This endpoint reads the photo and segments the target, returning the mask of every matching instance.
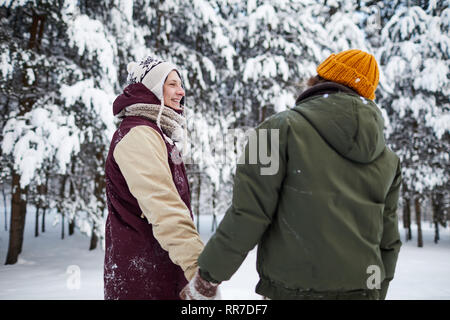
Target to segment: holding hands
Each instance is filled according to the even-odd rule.
[[[181,290],[180,294],[180,298],[184,300],[216,300],[220,299],[220,292],[218,287],[220,283],[213,283],[203,279],[200,275],[198,270],[195,275],[187,285]]]

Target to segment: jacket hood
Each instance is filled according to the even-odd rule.
[[[160,105],[161,101],[157,98],[155,94],[147,88],[144,84],[139,82],[131,84],[124,88],[123,93],[118,96],[115,100],[113,104],[113,113],[116,117],[121,111],[127,107],[137,103],[152,104]],[[171,109],[179,114],[183,114],[183,110],[177,110]]]
[[[381,112],[373,101],[363,98],[349,88],[333,82],[325,82],[312,87],[304,92],[297,100],[297,104],[293,109],[303,115],[311,124],[328,144],[342,156],[352,161],[365,164],[373,161],[384,151],[385,145],[385,141],[383,133],[384,123]]]

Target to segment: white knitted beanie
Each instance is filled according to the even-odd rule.
[[[149,90],[153,92],[160,101],[163,100],[163,86],[166,79],[169,73],[174,70],[181,76],[177,66],[169,62],[163,61],[151,56],[147,56],[147,57],[139,62],[131,62],[127,65],[128,77],[128,84],[136,83],[140,82],[144,84]],[[184,99],[182,99],[181,104],[182,106],[184,103]]]
[[[175,70],[181,78],[180,70],[174,64],[164,61],[152,56],[147,56],[138,63],[136,62],[130,62],[127,66],[128,76],[127,80],[128,84],[139,83],[139,82],[143,84],[160,100],[161,104],[157,119],[157,126],[161,129],[160,120],[164,106],[164,101],[163,88],[165,80],[171,71]],[[178,139],[184,135],[184,140],[186,144],[187,135],[185,126],[184,131],[176,130],[174,138]],[[180,105],[184,107],[184,97],[180,100]]]

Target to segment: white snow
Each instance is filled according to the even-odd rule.
[[[3,44],[0,48],[2,53],[0,55],[0,71],[3,77],[5,77],[5,80],[8,75],[8,74],[12,73],[13,69],[13,65],[11,63],[9,55],[10,55],[9,49],[5,46]]]
[[[34,71],[30,68],[27,68],[26,70],[27,78],[27,82],[30,86],[31,85],[34,83],[35,79],[35,75]]]
[[[284,91],[282,91],[275,100],[274,106],[275,112],[280,112],[288,109],[291,108],[295,105],[295,99],[292,93]]]
[[[93,112],[100,116],[107,128],[106,131],[106,135],[110,140],[115,130],[114,117],[111,111],[111,106],[115,98],[114,89],[108,84],[107,80],[102,82],[102,88],[97,88],[94,83],[93,79],[89,79],[80,81],[71,86],[66,85],[62,85],[60,90],[61,96],[65,101],[66,107],[69,108],[79,100],[83,102],[88,112]]]
[[[366,99],[360,96],[360,98],[363,103],[363,104],[367,104],[368,103]]]
[[[364,34],[360,28],[354,23],[349,15],[345,13],[339,11],[331,17],[329,21],[327,21],[325,26],[328,36],[331,45],[336,52],[353,48],[358,48],[367,52],[369,51],[367,48],[367,43],[365,40]]]
[[[249,35],[253,35],[256,31],[259,24],[265,24],[270,25],[274,30],[280,21],[277,15],[273,6],[269,4],[264,4],[259,6],[258,6],[254,12],[250,14],[249,18],[249,22],[248,31]]]
[[[23,0],[14,1],[12,0],[4,0],[0,2],[1,5],[7,7],[11,6],[11,8],[14,8],[22,6],[26,4],[27,2],[33,5],[36,5],[35,1]]]
[[[70,41],[69,42],[69,46],[73,47],[74,46],[78,47],[78,54],[81,56],[86,53],[91,57],[96,54],[103,70],[112,83],[117,81],[117,73],[116,64],[114,61],[114,56],[117,55],[117,48],[115,47],[115,43],[110,35],[108,35],[103,25],[100,21],[91,19],[85,15],[80,15],[73,20],[69,20],[69,26],[68,33]]]
[[[54,161],[50,158],[55,156],[58,172],[65,173],[68,165],[71,159],[71,155],[79,152],[79,141],[80,131],[75,125],[72,118],[64,116],[56,105],[48,105],[44,107],[37,107],[24,115],[23,117],[11,118],[6,124],[3,131],[4,137],[2,142],[2,152],[5,154],[13,154],[15,160],[14,167],[21,175],[21,186],[25,187],[34,179],[39,179],[39,171],[45,161]]]
[[[26,231],[23,250],[16,265],[3,265],[6,258],[8,242],[8,232],[4,230],[4,224],[0,224],[0,292],[0,299],[30,299],[57,300],[62,299],[73,300],[94,300],[103,299],[103,267],[104,251],[100,249],[88,251],[89,238],[82,235],[77,231],[71,236],[66,235],[66,239],[60,240],[61,225],[52,226],[50,222],[53,218],[49,213],[48,217],[47,231],[35,239],[34,234],[34,216],[30,214],[27,218]],[[390,286],[387,299],[450,299],[450,278],[447,273],[450,268],[450,229],[441,229],[441,239],[439,244],[434,244],[433,239],[434,232],[429,223],[423,223],[424,247],[419,249],[416,245],[416,239],[404,243],[400,253],[396,274]],[[259,279],[256,270],[256,249],[250,252],[242,265],[229,281],[223,282],[220,287],[223,299],[244,300],[242,299],[257,300],[262,298],[253,291]],[[200,232],[202,238],[205,244],[211,235],[211,216],[201,216]],[[417,231],[413,225],[413,235]],[[402,242],[404,237],[402,228]],[[3,222],[3,211],[1,215]]]

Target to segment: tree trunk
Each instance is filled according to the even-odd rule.
[[[45,231],[45,219],[46,209],[44,206],[42,216],[41,231],[43,234]]]
[[[45,184],[41,190],[43,196],[46,198],[48,197],[48,189],[49,173],[48,175],[49,168],[47,168]],[[45,217],[48,201],[44,201],[42,217],[41,231],[42,233],[45,232]]]
[[[267,106],[263,106],[261,110],[260,123],[265,121],[266,118]]]
[[[15,264],[22,249],[25,222],[26,208],[26,195],[28,187],[22,189],[20,185],[20,175],[13,171],[12,178],[11,223],[10,221],[10,238],[6,264]],[[30,31],[30,37],[28,43],[28,49],[37,49],[41,42],[44,28],[45,16],[36,14],[34,11],[31,19],[33,19]],[[20,100],[20,111],[18,115],[23,115],[30,111],[35,102],[34,98],[28,97]],[[28,88],[31,86],[28,82],[26,69],[26,65],[22,72],[22,82],[23,88]]]
[[[14,171],[12,175],[12,183],[11,214],[10,225],[9,244],[7,256],[5,264],[14,264],[17,262],[19,254],[21,253],[23,241],[25,223],[26,211],[26,197],[27,188],[22,189],[20,185],[20,176]]]
[[[162,14],[159,7],[159,1],[158,4],[158,8],[156,9],[157,13],[157,22],[156,39],[155,48],[155,52],[158,52],[159,50],[160,42],[161,24]]]
[[[75,190],[74,182],[73,181],[75,173],[75,158],[76,157],[72,156],[71,161],[71,177],[69,180],[69,194],[70,200],[75,202],[76,201]],[[75,227],[75,223],[76,215],[73,215],[72,219],[69,222],[68,231],[69,236],[73,235],[74,233]]]
[[[408,198],[404,198],[403,215],[404,228],[406,229],[406,239],[407,241],[412,239],[411,222],[411,202],[410,198],[406,197]]]
[[[404,182],[401,189],[402,190],[403,210],[403,224],[404,228],[406,231],[406,241],[410,240],[412,239],[411,224],[411,199],[410,199],[406,184]]]
[[[434,242],[437,244],[440,239],[439,229],[439,225],[438,221],[436,221],[434,222],[435,228],[435,233]]]
[[[7,217],[7,212],[8,212],[7,208],[7,204],[6,195],[4,189],[3,187],[2,191],[4,203],[4,227],[6,232],[8,230],[7,225],[8,224]]]
[[[102,213],[102,218],[106,206],[104,194],[106,185],[105,182],[105,177],[103,173],[97,172],[95,178],[95,183],[94,194],[96,198],[100,203],[99,209]],[[93,227],[91,237],[91,241],[89,250],[93,250],[97,247],[97,243],[99,239],[96,232],[97,228],[96,222],[94,220]],[[96,157],[97,163],[103,167],[105,162],[104,155],[104,148],[102,148],[97,152]]]
[[[26,207],[26,195],[28,187],[22,189],[20,185],[20,175],[13,171],[12,178],[12,188],[11,213],[10,236],[8,252],[6,262],[6,264],[15,264],[22,249],[24,229],[25,225]],[[33,19],[30,31],[30,37],[28,43],[28,49],[37,49],[38,52],[42,38],[44,29],[45,15],[37,15],[33,9],[32,19]],[[20,111],[18,115],[23,115],[30,111],[35,102],[35,98],[30,98],[20,99]],[[23,88],[28,88],[31,86],[27,78],[26,65],[22,71],[22,82]]]
[[[59,195],[60,197],[58,201],[58,207],[59,215],[60,213],[62,218],[61,221],[61,239],[64,239],[65,234],[64,230],[65,226],[64,227],[65,222],[65,218],[64,207],[62,203],[64,200],[66,195],[65,191],[68,177],[67,175],[63,175],[65,176],[63,177]]]
[[[35,237],[38,237],[39,233],[39,206],[36,207],[35,220]]]
[[[196,199],[197,201],[195,206],[195,210],[197,217],[197,230],[199,230],[200,224],[200,205],[201,187],[201,175],[202,174],[198,173],[198,181]]]
[[[92,229],[90,245],[89,250],[93,250],[96,249],[97,245],[98,239],[97,235],[95,231],[96,231],[96,225],[95,222]]]
[[[415,204],[416,220],[418,236],[418,243],[417,241],[418,247],[423,247],[423,241],[421,223],[421,210],[420,201],[419,197],[416,197],[415,200]]]
[[[65,221],[65,217],[64,213],[61,212],[62,219],[61,222],[61,239],[64,239],[65,235],[65,229],[64,231],[65,227],[64,229],[65,225],[64,227]]]
[[[213,232],[217,227],[217,217],[215,212],[216,204],[216,189],[214,183],[213,185],[213,192],[212,199],[213,211],[212,209],[213,215],[213,219],[211,228],[211,232]]]
[[[432,215],[435,228],[434,244],[435,243],[437,244],[440,239],[439,230],[439,221],[438,210],[439,210],[437,201],[436,196],[436,195],[432,194],[431,195],[430,200],[431,198]]]
[[[74,234],[75,226],[75,216],[69,223],[68,229],[69,227],[68,232],[69,236],[70,236]]]

